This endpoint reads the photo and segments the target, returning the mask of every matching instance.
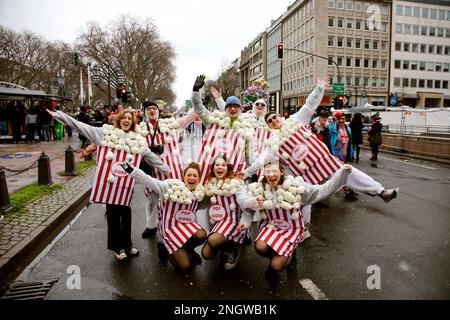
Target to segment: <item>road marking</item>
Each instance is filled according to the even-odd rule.
[[[399,162],[403,164],[408,164],[414,166],[425,168],[425,169],[436,170],[437,168],[427,166],[423,165],[416,164],[408,162],[403,160],[399,160],[391,158],[382,157],[378,157],[378,158],[387,160],[392,161]]]
[[[299,281],[302,287],[316,300],[329,300],[325,295],[310,279],[306,278]]]

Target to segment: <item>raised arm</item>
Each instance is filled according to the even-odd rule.
[[[258,172],[258,170],[262,169],[264,166],[265,159],[269,157],[270,153],[270,148],[266,147],[261,153],[253,162],[244,172],[244,177],[245,179],[250,177]]]
[[[177,124],[179,129],[184,129],[186,128],[196,119],[197,115],[192,108],[186,115],[182,117],[177,119]]]
[[[226,103],[221,94],[221,89],[217,90],[216,88],[212,87],[211,86],[210,91],[211,93],[214,98],[219,111],[224,112]]]
[[[332,194],[337,191],[346,184],[348,176],[352,170],[351,166],[346,165],[337,171],[325,184],[321,185],[312,185],[308,184],[305,186],[306,192],[302,197],[302,203],[305,205],[313,204],[318,202],[328,197]]]
[[[195,113],[200,117],[202,121],[205,126],[208,125],[208,118],[211,114],[206,108],[203,104],[202,101],[199,90],[204,86],[205,82],[205,75],[201,75],[197,77],[193,87],[193,90],[191,98],[192,103]]]
[[[310,120],[314,114],[317,108],[320,104],[322,100],[326,87],[329,83],[329,76],[325,76],[317,80],[317,84],[315,88],[309,95],[307,99],[305,104],[301,107],[299,111],[293,115],[300,123],[305,124],[309,124]]]
[[[47,112],[51,115],[57,120],[63,123],[65,123],[72,128],[74,128],[82,135],[86,137],[93,143],[99,145],[103,139],[104,136],[102,128],[98,127],[94,127],[79,121],[64,113],[65,112],[58,111],[54,112],[47,109]]]
[[[134,178],[145,186],[151,189],[161,196],[168,191],[169,187],[169,185],[167,181],[162,181],[154,178],[146,174],[145,173],[145,172],[138,168],[134,168],[130,175],[134,177]]]
[[[258,203],[256,199],[257,198],[251,197],[249,196],[245,187],[244,186],[240,186],[236,192],[236,199],[238,203],[242,210],[249,209],[254,209],[254,210],[258,209]]]

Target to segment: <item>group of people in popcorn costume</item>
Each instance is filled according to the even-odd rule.
[[[267,102],[261,98],[254,101],[252,112],[242,113],[241,100],[232,95],[223,101],[219,91],[211,89],[219,110],[211,112],[203,105],[200,92],[205,83],[205,77],[201,75],[195,81],[191,98],[193,109],[183,118],[158,119],[158,105],[150,102],[145,103],[145,120],[138,125],[134,110],[124,109],[117,118],[114,126],[108,125],[98,128],[79,122],[60,111],[48,111],[54,118],[71,126],[97,145],[97,169],[90,201],[105,204],[108,227],[108,249],[113,250],[118,261],[140,253],[131,243],[131,204],[135,180],[146,186],[146,213],[147,223],[143,237],[158,231],[160,241],[157,245],[158,255],[162,261],[170,261],[178,270],[188,270],[195,264],[218,257],[225,270],[236,267],[241,246],[249,232],[253,217],[258,214],[259,228],[254,243],[256,252],[269,260],[268,275],[296,266],[297,247],[304,238],[310,219],[310,207],[345,186],[373,196],[377,195],[387,202],[396,197],[399,189],[386,189],[378,182],[358,169],[345,164],[330,154],[329,149],[312,133],[308,124],[323,97],[329,78],[325,76],[317,81],[317,85],[300,110],[286,120],[273,112],[267,112]],[[183,166],[178,139],[178,128],[185,128],[191,124],[198,115],[206,127],[201,150],[196,161]],[[206,208],[210,224],[202,227],[197,220],[197,212]],[[142,160],[151,167],[152,173],[139,168]],[[194,249],[201,246],[201,257]]]

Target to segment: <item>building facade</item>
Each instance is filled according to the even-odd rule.
[[[267,80],[267,57],[266,32],[264,31],[257,36],[249,45],[249,79],[250,83],[249,84],[258,79],[262,79]]]
[[[282,68],[282,59],[278,59],[278,54],[277,45],[283,42],[282,39],[282,23],[283,16],[281,16],[276,20],[272,20],[271,25],[266,31],[267,33],[267,80],[269,84],[269,88],[270,98],[268,102],[269,108],[272,111],[279,113],[281,112],[280,108],[281,102],[281,90]]]
[[[450,72],[450,6],[443,1],[400,1],[394,0],[393,5],[391,60],[391,75],[390,92],[401,104],[421,108],[431,108],[450,107],[450,90],[449,86]]]

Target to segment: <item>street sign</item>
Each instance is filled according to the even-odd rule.
[[[344,93],[344,83],[333,83],[333,93],[336,94],[343,95]]]
[[[191,100],[186,100],[186,106],[191,106],[192,105]]]
[[[397,98],[396,96],[392,96],[390,99],[390,103],[393,107],[394,106],[397,104]]]

